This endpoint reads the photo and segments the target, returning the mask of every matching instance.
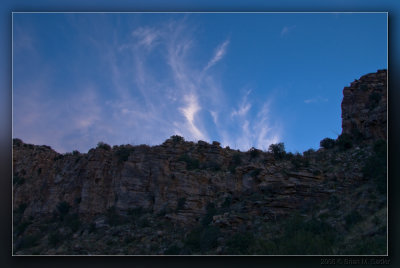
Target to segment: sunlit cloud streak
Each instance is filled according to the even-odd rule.
[[[215,52],[214,56],[208,63],[204,69],[204,71],[208,70],[210,68],[223,58],[223,57],[226,53],[227,47],[229,43],[229,40],[227,40],[218,46]]]
[[[96,64],[101,65],[101,72],[105,77],[105,82],[74,77],[76,86],[62,95],[47,94],[54,86],[51,79],[38,83],[38,87],[31,87],[30,91],[35,97],[29,95],[25,98],[16,93],[17,104],[14,110],[14,121],[16,137],[24,132],[29,133],[21,138],[34,143],[50,145],[60,153],[77,149],[84,152],[93,147],[100,141],[115,145],[127,143],[156,145],[175,134],[183,136],[187,140],[221,141],[222,145],[247,151],[252,146],[266,148],[269,142],[277,142],[280,138],[279,128],[273,126],[269,110],[271,100],[257,105],[250,98],[252,90],[247,90],[234,108],[227,100],[226,91],[218,74],[209,72],[211,67],[218,68],[216,64],[229,56],[228,47],[230,40],[223,41],[215,48],[211,58],[200,64],[193,64],[191,56],[196,52],[196,39],[193,27],[184,20],[171,21],[167,23],[153,26],[133,26],[129,33],[121,34],[114,34],[111,40],[98,36],[96,31],[87,33],[87,39],[98,56]],[[30,107],[30,116],[24,116],[23,106]],[[13,91],[17,92],[24,91],[19,84]],[[38,67],[46,63],[38,61]],[[78,67],[81,62],[77,59]],[[42,126],[35,128],[35,124]]]

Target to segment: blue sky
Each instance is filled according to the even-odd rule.
[[[101,141],[114,145],[125,144],[160,144],[171,135],[178,134],[189,140],[220,141],[223,146],[245,150],[253,146],[265,150],[271,143],[284,142],[288,151],[296,152],[319,147],[319,141],[326,137],[336,138],[341,131],[341,110],[342,88],[361,76],[387,67],[387,13],[142,13],[13,13],[13,136],[33,144],[47,144],[59,152],[78,150],[84,153]]]

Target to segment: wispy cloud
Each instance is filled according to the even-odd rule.
[[[113,33],[111,38],[105,38],[100,31],[89,31],[86,35],[82,34],[98,56],[93,63],[105,76],[103,80],[87,80],[82,76],[73,77],[75,86],[65,87],[62,95],[47,94],[55,87],[52,79],[39,79],[34,87],[30,86],[30,94],[26,94],[22,84],[15,89],[17,102],[14,115],[15,135],[19,136],[25,132],[31,139],[26,141],[41,144],[48,144],[60,152],[71,151],[75,149],[85,151],[102,141],[112,144],[130,143],[137,144],[145,143],[153,145],[162,143],[167,137],[176,134],[184,136],[188,140],[221,140],[222,144],[244,150],[248,149],[252,146],[269,146],[265,143],[279,141],[278,129],[272,123],[267,104],[257,105],[251,98],[251,90],[246,90],[235,107],[232,107],[225,96],[226,92],[220,78],[207,70],[227,56],[227,50],[230,40],[225,40],[216,48],[211,59],[204,64],[193,64],[192,59],[197,47],[195,33],[192,25],[185,20],[180,20],[158,25],[135,27],[127,33]],[[48,78],[52,77],[51,72],[45,72]],[[45,60],[36,66],[44,65]]]
[[[137,45],[141,45],[144,46],[149,49],[153,48],[156,44],[160,34],[156,29],[149,27],[139,27],[132,32],[132,35],[138,39]]]
[[[221,134],[222,138],[222,144],[232,146],[235,148],[242,150],[247,150],[253,147],[266,150],[270,144],[279,142],[281,138],[281,134],[282,127],[274,123],[272,116],[270,114],[270,109],[272,101],[272,97],[262,103],[260,108],[256,107],[253,108],[257,111],[255,115],[247,113],[252,106],[250,98],[251,94],[251,90],[247,90],[243,96],[238,108],[233,110],[231,114],[231,124],[240,126],[231,132],[227,130],[228,128],[224,129]]]
[[[184,100],[186,104],[186,106],[182,108],[180,108],[180,110],[186,119],[187,120],[188,128],[189,131],[194,138],[198,140],[201,139],[207,139],[204,134],[200,131],[198,127],[196,126],[195,117],[197,113],[201,108],[198,103],[198,101],[196,95],[192,94],[184,96]]]
[[[242,100],[238,108],[239,109],[234,109],[231,114],[231,117],[238,116],[244,116],[247,114],[251,107],[251,105],[248,101],[248,97],[251,92],[251,90],[248,90],[242,99]]]
[[[308,104],[315,103],[327,102],[328,100],[329,99],[319,96],[316,97],[304,100],[304,103]]]
[[[280,34],[281,36],[282,37],[288,34],[296,28],[296,25],[292,25],[294,26],[284,26],[282,29]]]
[[[224,54],[225,55],[227,48],[227,47],[230,42],[229,40],[226,40],[216,48],[213,58],[210,60],[204,69],[204,71],[208,70],[210,68],[223,58]]]

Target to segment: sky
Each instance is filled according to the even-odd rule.
[[[335,138],[341,133],[341,104],[343,88],[364,74],[387,68],[387,13],[14,13],[12,30],[13,38],[13,137],[38,145],[47,144],[60,153],[75,151],[86,152],[100,141],[113,145],[128,144],[160,144],[173,135],[179,135],[190,141],[218,141],[224,146],[245,151],[252,147],[267,150],[271,143],[284,142],[287,151],[302,152],[310,148],[318,149],[320,140],[326,137]]]

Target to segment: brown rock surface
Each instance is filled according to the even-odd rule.
[[[351,83],[350,86],[343,89],[343,98],[341,106],[342,110],[342,133],[353,135],[361,135],[361,138],[370,141],[381,139],[387,140],[387,70],[378,70],[378,72],[365,75]]]
[[[61,155],[51,149],[27,144],[15,144],[13,163],[15,176],[25,178],[25,184],[14,186],[14,208],[24,203],[28,205],[23,216],[51,215],[60,201],[67,201],[73,210],[84,218],[92,218],[99,214],[103,214],[113,206],[119,214],[126,214],[129,209],[141,208],[158,213],[166,209],[168,217],[182,223],[193,222],[205,213],[205,208],[208,203],[222,203],[226,196],[238,197],[258,193],[268,193],[273,200],[266,202],[264,206],[269,207],[273,213],[281,214],[299,207],[304,196],[310,196],[309,187],[320,188],[323,178],[314,176],[307,171],[297,174],[285,173],[285,169],[291,168],[289,163],[275,163],[268,153],[262,153],[255,162],[249,154],[221,148],[217,143],[212,144],[187,142],[173,143],[168,139],[163,145],[151,147],[145,146],[122,146],[107,150],[100,148],[92,149],[86,154],[71,154]],[[233,172],[228,169],[234,154],[239,154],[243,162]],[[126,161],[119,161],[117,151],[121,148],[129,148],[130,154]],[[184,208],[179,213],[175,211],[180,198],[185,198]],[[189,168],[186,162],[198,161],[198,168]],[[315,198],[322,198],[324,191],[321,187],[320,192]],[[261,210],[260,206],[249,209]],[[304,178],[293,181],[294,177]]]

